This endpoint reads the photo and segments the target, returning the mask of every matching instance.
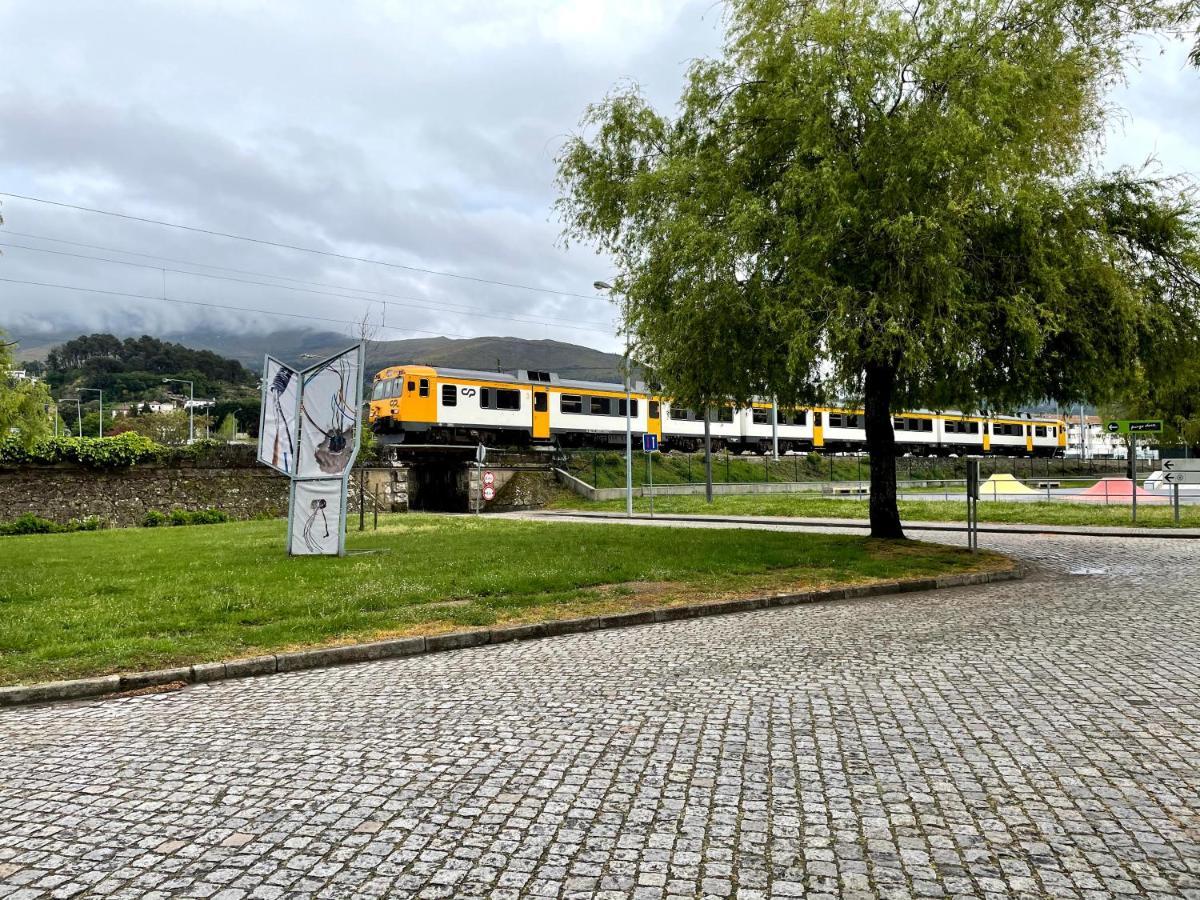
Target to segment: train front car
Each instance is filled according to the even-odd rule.
[[[424,366],[398,366],[384,369],[377,373],[373,383],[368,410],[368,425],[385,442],[402,442],[409,432],[427,432],[437,426],[436,383],[436,369]]]

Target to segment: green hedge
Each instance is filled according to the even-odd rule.
[[[146,437],[132,433],[126,433],[112,438],[72,437],[51,437],[40,440],[27,447],[10,437],[0,441],[0,464],[12,465],[72,462],[97,468],[127,467],[135,464],[156,461],[167,452],[167,448]]]
[[[106,523],[97,517],[90,517],[80,520],[72,520],[65,524],[59,524],[32,514],[26,513],[8,522],[0,522],[0,536],[56,533],[82,531],[93,531],[106,527]]]
[[[141,523],[144,528],[156,527],[216,524],[230,521],[228,514],[221,510],[210,508],[194,511],[189,511],[181,509],[174,509],[169,514],[154,510],[147,512]]]
[[[228,445],[216,439],[201,439],[188,446],[164,446],[146,437],[129,432],[117,436],[101,438],[89,437],[51,437],[36,441],[30,446],[23,446],[14,435],[0,441],[0,465],[13,466],[64,463],[74,463],[95,468],[118,468],[147,463],[209,459],[218,459],[236,450],[236,456],[245,454],[245,445]]]

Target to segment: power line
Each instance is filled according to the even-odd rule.
[[[425,274],[566,297],[607,302],[607,298],[496,280],[350,255],[332,251],[224,232],[112,211],[8,192],[0,191],[0,196],[62,208],[85,212],[213,236],[350,261],[377,265]]]
[[[86,293],[189,305],[238,312],[243,312],[348,325],[358,327],[363,324],[358,321],[295,313],[289,313],[257,308],[230,305],[180,298],[138,294],[127,292],[0,277],[0,282],[21,285],[51,288]],[[463,338],[472,337],[464,334],[383,325],[378,326],[391,331]]]
[[[203,272],[195,272],[138,262],[94,256],[0,241],[0,246],[29,251],[140,268],[189,276],[221,280],[253,286],[263,286],[341,299],[438,312],[445,310],[468,313],[476,317],[516,322],[522,324],[539,325],[611,335],[612,329],[596,322],[573,323],[569,320],[551,319],[546,320],[489,313],[480,308],[441,303],[375,291],[366,292],[396,299],[391,301],[336,293],[289,285],[277,284]],[[274,276],[262,273],[247,273],[269,278]],[[315,282],[300,282],[310,284],[322,284]],[[187,262],[188,265],[204,265]],[[332,287],[337,285],[320,285]]]

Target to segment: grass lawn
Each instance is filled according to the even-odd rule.
[[[275,521],[158,529],[130,529],[0,538],[0,684],[22,683],[233,658],[300,647],[615,611],[795,587],[802,588],[993,568],[1006,564],[1002,557],[918,542],[894,544],[850,536],[549,523],[411,514],[383,517],[379,531],[349,532],[348,549],[384,551],[345,558],[288,558],[284,553],[285,522]]]
[[[810,517],[815,518],[868,518],[866,499],[821,498],[811,495],[763,494],[715,496],[712,504],[706,503],[703,496],[663,496],[654,498],[654,511],[659,513]],[[989,522],[1066,525],[1133,526],[1129,505],[1059,502],[1012,502],[984,500],[979,503],[980,522]],[[929,501],[899,500],[902,520],[965,522],[965,497],[957,501]],[[1169,505],[1148,505],[1139,502],[1137,527],[1174,527],[1173,512]],[[573,494],[564,494],[555,501],[556,508],[616,511],[625,510],[625,500],[590,502]],[[1182,505],[1180,527],[1200,527],[1200,505]],[[635,510],[649,512],[649,499],[635,498]]]

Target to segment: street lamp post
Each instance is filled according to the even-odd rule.
[[[622,315],[625,327],[626,347],[624,357],[625,407],[626,435],[626,509],[628,518],[633,516],[632,453],[631,395],[630,374],[630,350],[628,324],[627,320],[628,312],[626,299]],[[597,290],[613,291],[613,286],[606,281],[594,281],[593,287]]]
[[[68,402],[75,402],[77,409],[77,414],[78,436],[82,439],[82,424],[81,403],[80,398],[76,397],[77,398],[61,398],[56,401],[56,403]],[[57,427],[57,414],[56,416],[56,429]]]
[[[79,391],[91,391],[99,393],[99,437],[103,438],[103,393],[102,389],[81,387]]]
[[[194,443],[194,383],[190,380],[175,378],[163,378],[163,383],[177,382],[178,383],[185,383],[189,385],[189,401],[188,405],[189,413],[189,435],[188,444]]]

